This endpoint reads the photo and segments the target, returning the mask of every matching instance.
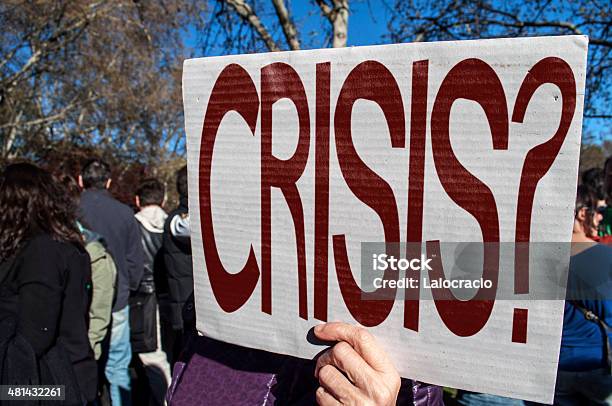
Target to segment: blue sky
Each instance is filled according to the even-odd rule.
[[[350,5],[348,45],[355,46],[381,44],[387,42],[383,37],[387,32],[387,24],[389,13],[384,0],[353,0]],[[289,0],[292,16],[300,34],[300,38],[306,40],[302,43],[303,48],[319,48],[324,46],[326,30],[329,30],[329,22],[322,17],[319,7],[309,0]],[[195,56],[204,56],[197,48],[197,42],[198,36],[193,27],[186,31],[185,40],[187,45],[196,49]],[[261,19],[268,29],[272,28],[277,21],[275,15],[259,15]],[[225,49],[217,48],[209,50],[207,56],[218,55],[229,52]]]
[[[355,46],[371,45],[389,43],[389,39],[384,37],[388,32],[387,24],[391,15],[388,4],[393,2],[389,0],[351,0],[350,8],[348,46]],[[329,31],[329,22],[322,17],[320,9],[310,0],[288,0],[293,19],[298,29],[303,49],[326,47],[325,39]],[[610,137],[609,120],[597,119],[584,119],[584,132],[600,136],[598,141],[602,141],[604,137]],[[197,36],[192,27],[187,33],[185,37],[187,44],[195,48],[194,56],[204,56],[202,50],[198,50],[195,45]],[[259,15],[263,22],[269,29],[275,25],[276,17],[271,9],[271,15]],[[208,49],[207,56],[217,55],[228,53],[227,49],[221,48]]]
[[[361,45],[373,45],[388,42],[383,39],[383,35],[387,33],[387,22],[389,18],[387,7],[380,1],[371,1],[351,2],[351,6],[349,20],[349,26],[348,45],[358,46]],[[297,23],[302,26],[302,33],[305,34],[313,30],[321,31],[321,22],[328,24],[326,21],[322,21],[320,11],[312,5],[310,1],[301,0],[294,1],[292,3],[295,16],[301,20]]]

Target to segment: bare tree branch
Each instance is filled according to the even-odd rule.
[[[332,26],[333,36],[332,45],[334,48],[345,47],[347,43],[348,33],[349,5],[349,0],[332,0],[333,8],[324,0],[316,0],[324,16],[328,19]]]
[[[8,156],[12,148],[17,136],[17,128],[23,114],[23,111],[19,111],[13,123],[16,124],[11,129],[3,145],[2,156]]]
[[[227,4],[234,8],[234,9],[242,19],[250,24],[258,35],[263,41],[270,51],[279,51],[281,50],[277,43],[274,41],[269,32],[258,16],[254,13],[253,8],[244,0],[225,0]]]
[[[22,77],[36,65],[45,56],[55,48],[65,46],[69,42],[74,41],[83,31],[89,21],[97,16],[104,8],[96,6],[91,8],[92,12],[83,14],[81,18],[76,20],[71,24],[62,28],[52,36],[37,49],[33,49],[32,54],[26,63],[19,70],[9,77],[2,79],[1,85],[6,88],[10,88],[18,84]]]
[[[348,29],[349,9],[348,0],[333,0],[334,6],[334,11],[336,15],[334,19],[333,26],[334,33],[333,44],[333,48],[345,47],[347,43],[348,35]]]
[[[585,114],[584,116],[585,118],[600,119],[612,119],[612,115],[600,114]]]
[[[86,103],[91,102],[94,98],[87,100],[79,101],[75,98],[67,105],[55,114],[48,115],[43,117],[25,122],[21,122],[17,120],[13,122],[0,125],[0,129],[17,127],[22,128],[26,128],[39,125],[47,125],[54,122],[65,118],[68,113],[74,109]],[[42,109],[42,105],[40,102],[39,104]]]
[[[611,81],[612,29],[612,9],[594,0],[574,0],[570,2],[555,2],[551,0],[533,0],[528,4],[521,0],[509,0],[502,2],[491,0],[438,0],[434,2],[427,0],[395,0],[389,25],[389,38],[394,42],[478,39],[496,37],[512,37],[548,35],[589,35],[589,40],[584,111],[585,122],[590,119],[610,120],[609,106],[612,101]]]
[[[332,17],[333,9],[326,2],[325,0],[316,0],[317,3],[321,9],[324,16],[333,24],[333,15]]]
[[[159,162],[172,156],[164,137],[175,137],[182,129],[180,76],[182,60],[187,56],[187,46],[183,39],[183,27],[190,24],[200,29],[207,14],[208,3],[200,0],[168,0],[149,2],[138,2],[131,0],[55,0],[51,2],[37,2],[18,0],[0,1],[0,18],[5,31],[0,45],[0,160],[24,153],[36,160],[60,150],[65,151],[75,148],[84,148],[109,157],[132,159],[136,156],[142,162]]]
[[[294,23],[290,19],[289,13],[285,5],[284,0],[271,0],[274,6],[281,26],[283,30],[286,40],[291,50],[300,50],[300,43],[298,39],[298,35],[297,30]]]

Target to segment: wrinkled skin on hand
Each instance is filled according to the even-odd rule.
[[[319,356],[316,366],[315,374],[321,386],[316,390],[316,397],[318,404],[323,406],[334,405],[374,405],[378,406],[395,405],[400,387],[400,376],[385,352],[379,345],[373,335],[363,328],[340,322],[330,322],[315,327],[315,334],[320,340],[338,342]]]

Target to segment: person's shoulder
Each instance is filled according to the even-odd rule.
[[[612,265],[612,247],[608,245],[599,243],[593,243],[591,246],[572,256],[570,260],[570,264],[575,266],[578,265],[585,265],[589,268],[593,268],[593,265],[602,266],[600,265],[608,264]]]
[[[106,255],[106,249],[102,242],[98,240],[92,240],[86,244],[86,250],[91,258],[92,262],[96,260],[96,259],[105,255]]]
[[[126,215],[132,218],[134,218],[134,213],[135,215],[133,208],[126,204],[118,200],[113,198],[113,199],[116,203],[117,207]]]
[[[594,252],[598,255],[600,255],[611,263],[612,263],[612,246],[608,244],[603,243],[598,243],[592,247],[593,252]]]
[[[169,223],[171,222],[173,218],[178,216],[182,218],[186,217],[189,213],[187,209],[183,207],[179,206],[169,212],[166,218],[166,222]]]
[[[128,212],[133,216],[133,211],[130,206],[120,201],[107,190],[87,189],[82,192],[81,198],[81,202],[89,200],[97,200],[101,202],[110,209],[123,211]]]
[[[582,287],[586,286],[590,288],[605,289],[612,288],[612,279],[610,279],[610,272],[612,272],[612,247],[601,244],[593,244],[593,245],[570,258],[570,272],[568,282],[568,286],[580,281]]]
[[[39,272],[41,266],[57,269],[61,273],[71,265],[75,260],[79,263],[84,263],[88,262],[88,255],[83,246],[74,242],[64,241],[54,238],[48,233],[40,233],[32,237],[27,241],[21,254],[21,258],[30,266],[26,266],[26,271],[30,268],[36,268],[31,270],[36,273],[41,274],[45,274],[45,272]]]
[[[83,202],[87,201],[95,197],[95,190],[91,189],[85,189],[81,192],[80,197],[80,204],[83,204]]]
[[[76,242],[77,241],[68,241],[56,239],[49,237],[51,241],[48,246],[51,249],[55,251],[59,255],[71,259],[76,258],[79,260],[83,260],[88,258],[88,254],[86,250],[84,245]]]
[[[165,226],[169,226],[170,222],[171,224],[172,219],[178,215],[180,215],[179,209],[177,208],[174,209],[168,212],[167,216],[164,223]]]
[[[168,216],[167,216],[165,220],[165,224],[170,224],[174,218],[179,217],[179,218],[182,217],[182,214],[178,212],[172,211],[174,212],[170,212]]]
[[[58,253],[70,252],[75,249],[72,244],[55,238],[50,234],[45,232],[46,233],[40,233],[33,236],[27,241],[25,248],[25,252],[32,251],[41,251],[50,254],[60,252]]]
[[[128,205],[120,201],[113,196],[107,192],[104,197],[106,208],[111,212],[116,215],[123,221],[125,221],[127,217],[134,218],[134,210]]]
[[[169,212],[165,220],[164,225],[164,234],[169,234],[171,231],[173,221],[175,222],[185,218],[189,215],[187,210],[185,210],[181,207],[177,207],[177,208]]]

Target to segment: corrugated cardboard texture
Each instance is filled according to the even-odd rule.
[[[198,328],[203,334],[227,342],[307,358],[322,350],[306,340],[307,332],[323,318],[356,323],[341,291],[338,280],[351,287],[350,275],[337,276],[343,235],[354,281],[360,281],[360,242],[395,241],[502,241],[567,242],[571,236],[582,123],[587,37],[570,36],[391,45],[189,59],[184,63],[183,86],[187,140],[195,292]],[[376,314],[360,313],[360,320],[374,325],[369,328],[392,358],[402,376],[436,384],[544,402],[552,401],[561,334],[563,300],[498,300],[486,319],[486,309],[448,315],[445,323],[428,291],[422,291],[419,312],[406,315],[401,298],[393,302],[387,317],[384,304],[368,301],[355,306],[381,306],[384,321],[377,325]],[[220,282],[225,311],[211,289],[211,275],[236,274],[244,268],[251,251],[252,280]],[[499,253],[499,285],[516,283],[514,251]],[[527,309],[524,341],[513,342],[513,318],[517,309]],[[531,253],[528,282],[533,286],[547,283],[537,266],[547,259]],[[319,272],[319,307],[315,315],[315,262],[328,271],[327,288]],[[485,326],[472,336],[467,327],[484,314]],[[262,223],[262,213],[269,195],[270,224]],[[212,123],[228,106],[241,109],[224,114],[217,129]],[[404,327],[405,319],[418,320],[418,331]],[[301,282],[304,290],[300,309],[299,269],[305,270]],[[264,285],[264,268],[269,266],[269,291]],[[315,183],[319,182],[319,204],[315,209]],[[212,229],[215,247],[202,231]],[[422,205],[422,234],[416,220]],[[211,105],[211,94],[216,82],[218,90]],[[526,313],[520,310],[516,321],[520,324]],[[447,325],[460,320],[453,333]],[[212,216],[206,224],[203,208]],[[325,233],[326,207],[330,221]],[[562,252],[561,261],[570,259],[567,252]],[[209,139],[201,139],[206,125]],[[209,183],[202,173],[208,167]],[[261,243],[269,235],[271,244]]]

